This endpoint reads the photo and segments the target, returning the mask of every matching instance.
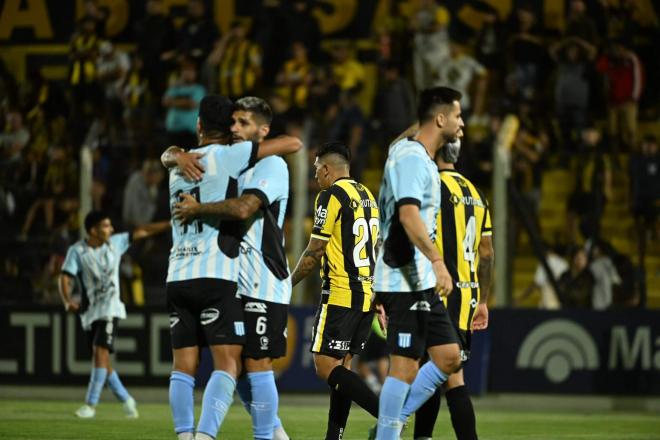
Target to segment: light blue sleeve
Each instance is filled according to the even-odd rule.
[[[130,244],[130,233],[125,232],[123,233],[113,234],[110,238],[110,242],[111,246],[117,250],[120,255],[124,253],[129,248]]]
[[[278,200],[288,198],[289,190],[289,180],[288,169],[285,161],[279,157],[271,156],[261,160],[255,165],[253,174],[243,183],[243,193],[260,193],[267,198],[267,206]]]
[[[78,251],[79,245],[74,245],[69,247],[64,261],[62,266],[61,271],[75,277],[81,271],[80,256]]]
[[[394,198],[397,203],[401,201],[410,202],[414,203],[413,199],[421,203],[427,190],[430,186],[427,165],[424,158],[417,154],[411,153],[398,158],[389,171],[389,175]]]
[[[220,159],[224,165],[225,169],[229,172],[231,176],[237,178],[245,170],[255,165],[257,157],[258,148],[258,144],[250,141],[245,141],[243,142],[237,143],[225,149],[219,149],[216,154],[221,154],[224,156]]]
[[[206,95],[206,89],[202,86],[196,86],[194,90],[192,99],[199,104],[201,101]]]

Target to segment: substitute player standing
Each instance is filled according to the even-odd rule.
[[[460,107],[461,93],[449,88],[437,87],[422,91],[418,106],[419,130],[415,136],[401,139],[391,146],[385,166],[379,201],[384,242],[376,263],[374,287],[388,317],[388,343],[391,353],[390,371],[381,391],[376,439],[398,439],[401,428],[401,411],[406,401],[415,405],[415,409],[428,399],[427,388],[434,390],[451,374],[460,368],[461,363],[457,336],[445,307],[438,295],[445,296],[452,291],[452,279],[434,242],[437,216],[440,205],[440,179],[433,159],[437,151],[448,142],[454,141],[462,135],[463,124]],[[426,351],[432,359],[419,371],[418,380],[411,386],[418,370],[418,361]]]
[[[436,245],[454,281],[454,290],[444,301],[459,337],[463,364],[469,360],[471,335],[472,331],[486,329],[488,325],[488,313],[487,302],[491,283],[494,254],[492,242],[492,227],[487,201],[475,186],[454,168],[460,153],[460,140],[442,147],[435,159],[440,171],[442,204],[437,219]],[[464,380],[463,368],[447,378],[444,388],[454,430],[458,440],[477,440],[474,410]],[[441,394],[439,389],[416,413],[414,439],[430,440],[440,405]],[[404,404],[402,419],[409,418],[408,408]]]
[[[368,336],[373,318],[372,305],[372,285],[375,260],[375,248],[379,232],[379,212],[375,199],[367,188],[350,177],[350,151],[346,145],[336,142],[329,142],[320,147],[316,155],[316,177],[321,190],[316,199],[314,226],[309,243],[292,274],[292,285],[296,284],[320,264],[322,283],[321,301],[315,320],[311,350],[313,355],[317,375],[328,383],[331,389],[330,407],[326,439],[341,440],[353,400],[376,418],[378,411],[378,398],[363,380],[349,368],[352,355],[360,353]]]
[[[287,164],[281,157],[271,156],[258,161],[254,167],[239,177],[239,186],[244,189],[240,197],[219,202],[199,204],[191,195],[184,195],[184,200],[176,204],[173,217],[186,223],[190,223],[201,216],[213,216],[244,221],[247,231],[243,237],[239,259],[238,292],[242,297],[246,335],[246,342],[243,350],[244,366],[247,371],[247,379],[243,378],[238,381],[237,390],[252,418],[254,439],[264,439],[289,440],[277,415],[278,407],[278,395],[273,372],[272,360],[286,354],[288,309],[291,293],[291,281],[284,248],[283,224],[289,195],[289,176]],[[270,106],[262,99],[255,97],[245,97],[237,100],[231,129],[234,142],[251,141],[261,143],[268,134],[272,117]]]
[[[118,320],[126,318],[125,307],[120,298],[119,266],[122,254],[127,251],[132,240],[139,240],[169,229],[169,222],[154,223],[136,228],[131,234],[127,232],[115,234],[109,215],[99,211],[92,211],[85,216],[84,224],[88,237],[75,243],[68,249],[59,279],[59,292],[67,312],[80,312],[82,327],[86,331],[93,353],[93,366],[84,405],[74,413],[78,418],[94,418],[101,392],[106,383],[121,402],[127,417],[137,419],[138,413],[135,401],[124,387],[116,371],[112,368],[110,354],[114,352],[114,341],[116,337]],[[81,304],[72,299],[71,294],[75,282],[82,291]]]
[[[237,293],[238,263],[243,225],[204,215],[191,223],[173,222],[173,245],[170,255],[167,283],[167,293],[174,361],[173,371],[170,380],[170,402],[176,432],[180,439],[193,439],[194,417],[193,386],[198,363],[200,346],[208,344],[213,358],[214,370],[205,389],[201,414],[195,436],[195,440],[209,440],[215,437],[231,403],[241,365],[241,350],[246,338],[241,300]],[[237,197],[240,191],[238,182],[239,176],[253,166],[258,159],[267,155],[293,153],[303,146],[297,138],[283,137],[262,143],[242,142],[231,146],[231,129],[234,104],[222,96],[207,96],[201,101],[197,127],[199,146],[190,155],[175,148],[167,149],[162,158],[164,165],[170,168],[170,197],[173,210],[182,194],[190,194],[200,202],[215,202]]]

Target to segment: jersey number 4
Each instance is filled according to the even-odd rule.
[[[476,250],[474,249],[476,240],[476,220],[474,216],[470,216],[466,225],[465,237],[462,243],[463,247],[463,254],[464,258],[470,265],[470,271],[475,273],[475,268]]]
[[[368,221],[364,218],[358,218],[354,220],[353,229],[353,234],[357,237],[361,237],[354,247],[353,252],[354,263],[356,268],[365,267],[370,265],[370,255],[365,251],[365,258],[361,258],[362,251],[365,250],[370,236],[371,236],[372,247],[371,259],[373,259],[375,255],[375,245],[377,241],[379,226],[379,218],[372,218]]]

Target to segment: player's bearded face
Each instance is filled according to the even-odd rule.
[[[248,141],[253,141],[257,142],[260,141],[259,127],[252,116],[250,112],[242,111],[235,111],[233,114],[233,120],[234,122],[231,127],[233,138],[235,142]]]
[[[463,131],[464,123],[462,118],[460,105],[456,100],[453,104],[451,111],[446,114],[445,123],[443,129],[444,138],[449,142],[454,142],[463,136]]]

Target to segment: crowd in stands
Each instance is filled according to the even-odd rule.
[[[638,2],[570,0],[563,30],[545,28],[538,8],[520,5],[504,18],[485,2],[473,2],[482,19],[477,31],[467,26],[442,1],[420,0],[411,11],[409,2],[392,2],[389,17],[378,24],[366,50],[349,41],[324,38],[313,9],[325,4],[300,0],[265,2],[251,17],[234,21],[226,33],[219,30],[205,0],[190,0],[180,26],[168,15],[163,1],[147,0],[143,18],[137,21],[130,53],[104,35],[107,13],[95,0],[85,0],[85,12],[70,39],[68,76],[65,81],[51,81],[37,69],[18,81],[6,65],[0,65],[0,221],[3,226],[0,277],[12,286],[9,300],[52,302],[56,295],[54,281],[68,244],[77,238],[80,182],[79,165],[81,146],[91,148],[93,172],[91,194],[93,207],[113,212],[120,230],[169,216],[167,178],[157,159],[166,145],[194,146],[197,108],[203,96],[213,92],[236,98],[253,94],[269,100],[275,114],[270,135],[306,129],[311,151],[323,140],[341,140],[353,153],[352,173],[358,178],[382,169],[388,143],[416,120],[416,91],[441,84],[463,92],[462,108],[467,127],[459,169],[490,196],[494,140],[504,116],[513,113],[520,119],[520,128],[512,147],[512,182],[538,230],[543,171],[559,168],[571,170],[573,193],[567,203],[568,218],[565,234],[547,247],[550,265],[564,293],[555,298],[543,296],[544,307],[571,306],[604,309],[613,305],[612,285],[629,288],[631,265],[644,257],[649,242],[659,239],[660,159],[656,137],[640,133],[639,120],[658,121],[660,90],[657,50],[660,46],[659,23],[646,23]],[[615,175],[629,176],[631,212],[636,219],[636,257],[620,255],[599,232],[599,223],[611,195]],[[123,273],[129,281],[138,271],[162,286],[169,239],[160,237],[133,251]],[[534,285],[547,288],[547,276],[536,274]],[[19,298],[19,291],[34,292],[29,298]],[[549,251],[558,245],[571,254]],[[626,300],[628,305],[639,305],[638,297]],[[317,190],[310,175],[310,194]],[[569,250],[565,244],[586,243]]]

